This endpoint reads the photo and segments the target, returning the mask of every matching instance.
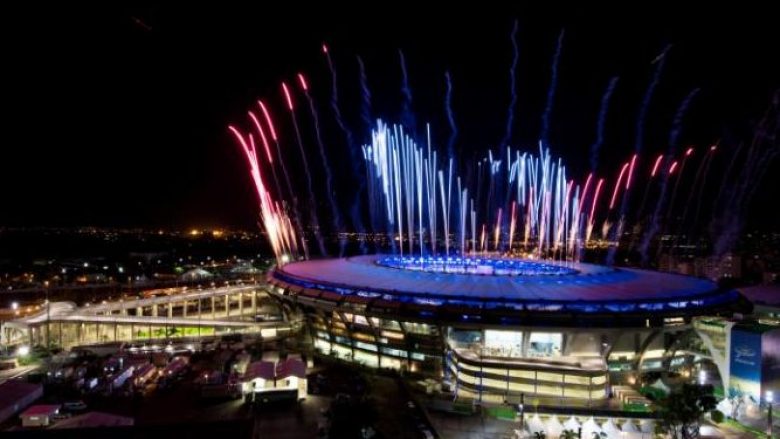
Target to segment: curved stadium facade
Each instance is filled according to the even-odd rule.
[[[736,291],[720,289],[711,281],[666,273],[577,263],[557,263],[495,258],[408,258],[380,255],[295,262],[276,268],[269,276],[271,293],[291,308],[306,314],[316,351],[374,367],[402,369],[430,376],[451,384],[457,395],[500,402],[528,395],[592,401],[608,397],[611,371],[636,369],[646,350],[666,332],[678,330],[700,316],[729,316],[750,307]]]

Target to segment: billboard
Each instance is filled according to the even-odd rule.
[[[731,340],[730,372],[731,376],[730,383],[730,387],[738,392],[750,395],[756,400],[760,400],[761,389],[762,353],[762,333],[740,328],[737,326],[732,329]]]

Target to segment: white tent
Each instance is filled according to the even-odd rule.
[[[592,416],[582,425],[582,439],[593,439],[593,433],[597,433],[597,434],[601,432],[601,429]]]
[[[564,429],[557,416],[553,415],[547,422],[546,428],[547,436],[548,438],[552,439],[556,438],[560,436]]]
[[[723,414],[727,416],[731,416],[732,414],[733,409],[733,405],[729,399],[725,398],[719,402],[716,406],[716,409],[723,413]]]
[[[609,439],[619,439],[621,431],[614,423],[611,418],[602,424],[601,429],[606,434]]]
[[[528,431],[533,434],[537,432],[545,433],[546,429],[544,424],[536,413],[528,422]]]
[[[577,421],[576,417],[572,416],[563,424],[564,430],[578,431],[578,430],[581,426],[581,424]],[[585,438],[588,439],[590,438]]]
[[[640,423],[640,429],[642,433],[646,433],[650,434],[654,433],[655,427],[655,423],[653,420],[649,419],[643,419]]]
[[[621,426],[621,428],[622,432],[629,433],[634,433],[638,432],[636,426],[631,420],[627,419]]]

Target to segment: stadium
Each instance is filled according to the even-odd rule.
[[[424,375],[446,385],[459,396],[495,402],[516,401],[525,396],[560,398],[571,402],[604,400],[611,394],[610,386],[638,371],[666,368],[669,360],[681,364],[692,349],[674,344],[668,334],[691,331],[697,318],[733,315],[750,309],[749,303],[736,291],[720,288],[709,280],[660,272],[569,262],[541,261],[486,256],[428,258],[381,255],[365,255],[346,258],[316,259],[280,265],[268,275],[270,292],[287,306],[289,311],[305,314],[315,349],[320,353],[372,367],[396,369]]]

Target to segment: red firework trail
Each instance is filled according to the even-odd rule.
[[[618,192],[620,188],[621,184],[629,165],[628,162],[623,165],[618,178],[615,185],[609,207],[611,211],[614,207]]]
[[[270,114],[267,109],[262,100],[257,100],[258,103],[264,115],[266,122],[269,127],[271,134],[272,140],[277,141],[278,140],[274,126],[271,119]]]
[[[670,175],[672,175],[677,167],[678,163],[677,161],[674,161],[670,167],[668,173]]]
[[[594,196],[593,200],[590,214],[589,221],[592,224],[594,216],[595,210],[600,193],[604,182],[604,178],[600,178],[597,185]]]
[[[308,86],[306,81],[302,73],[298,73],[297,76],[300,85],[304,91],[304,92],[308,92]]]
[[[241,133],[233,126],[229,124],[228,128],[238,141],[243,151],[250,161],[252,161],[250,150],[249,146],[247,145],[246,141]]]
[[[579,203],[578,212],[581,212],[586,198],[589,187],[590,186],[593,175],[591,172],[587,177]]]
[[[636,161],[639,155],[635,154],[634,154],[631,160],[629,168],[628,175],[626,182],[625,189],[629,190],[633,175],[633,173]]]
[[[293,104],[292,98],[290,93],[285,82],[282,82],[281,85],[288,107],[291,111],[294,109]]]
[[[273,160],[269,145],[266,136],[262,127],[259,121],[253,112],[249,110],[248,114],[250,118],[253,122],[262,140],[267,157],[270,164],[273,164]]]
[[[656,159],[653,167],[651,173],[651,178],[655,176],[662,160],[663,158],[663,154],[660,154],[657,159]]]

